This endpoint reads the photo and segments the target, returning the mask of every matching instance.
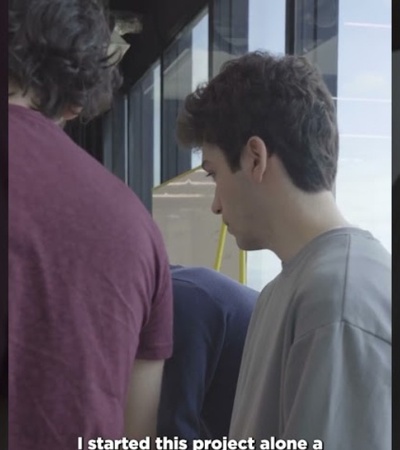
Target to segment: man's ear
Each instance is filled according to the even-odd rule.
[[[253,181],[257,183],[261,183],[263,179],[264,173],[266,172],[268,161],[268,151],[265,144],[263,140],[257,136],[251,136],[247,142],[242,153],[241,162],[242,167],[245,172]]]
[[[62,120],[67,121],[72,120],[79,116],[83,108],[81,107],[67,107],[62,116]]]

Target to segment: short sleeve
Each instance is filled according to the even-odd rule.
[[[172,283],[168,259],[162,242],[158,251],[155,287],[151,305],[151,309],[148,320],[142,329],[140,335],[139,344],[136,358],[141,359],[164,359],[168,358],[172,355],[173,341],[172,332],[173,334],[173,308]]]
[[[323,440],[325,448],[330,450],[371,449],[389,450],[391,445],[391,347],[389,343],[345,322],[337,322],[319,328],[296,341],[291,348],[283,380],[283,422],[284,426],[282,439],[307,439],[311,448],[315,439]]]

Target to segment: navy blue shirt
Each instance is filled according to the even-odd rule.
[[[158,420],[158,436],[176,437],[189,441],[202,438],[219,438],[228,434],[234,398],[243,348],[249,322],[259,292],[242,285],[228,277],[210,269],[198,267],[171,266],[173,285],[174,309],[174,348],[173,355],[165,364]]]

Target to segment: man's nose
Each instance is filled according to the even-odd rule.
[[[215,192],[214,197],[212,204],[211,209],[213,213],[218,215],[221,214],[222,210],[222,208],[218,198],[216,194]]]

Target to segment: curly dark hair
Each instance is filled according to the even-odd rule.
[[[94,0],[10,0],[8,33],[9,43],[9,81],[24,93],[31,92],[34,98],[33,107],[49,118],[59,118],[67,107],[83,107],[82,116],[92,119],[106,103],[110,103],[113,91],[120,85],[121,79],[117,69],[111,62],[112,55],[108,54],[111,32],[106,15],[100,3]]]
[[[335,105],[319,71],[304,57],[286,55],[278,56],[259,51],[247,54],[224,64],[219,74],[208,83],[201,85],[191,94],[187,96],[177,119],[177,139],[181,146],[189,148],[200,147],[205,143],[217,145],[223,152],[232,171],[239,171],[241,153],[250,136],[258,136],[263,140],[269,152],[277,154],[295,186],[306,192],[316,192],[332,189],[337,171],[338,149],[338,132]]]

